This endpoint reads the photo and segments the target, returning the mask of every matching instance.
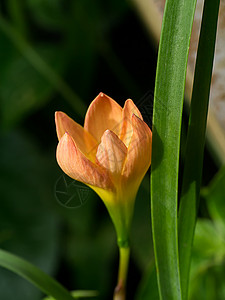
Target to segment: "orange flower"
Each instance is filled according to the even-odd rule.
[[[131,99],[127,99],[123,108],[119,105],[111,98],[102,93],[100,93],[89,106],[85,119],[84,128],[78,124],[62,112],[56,112],[55,118],[56,124],[56,128],[59,141],[56,153],[58,164],[67,175],[88,185],[102,198],[108,210],[115,225],[118,236],[118,240],[120,244],[127,244],[128,233],[136,195],[141,182],[151,163],[151,148],[152,136],[151,131],[144,121],[139,111]]]

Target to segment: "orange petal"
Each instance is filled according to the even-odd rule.
[[[66,113],[60,112],[56,112],[55,115],[55,119],[57,135],[59,140],[64,136],[65,132],[66,132],[72,137],[75,142],[77,146],[83,154],[93,161],[95,161],[95,157],[97,149],[98,144],[97,142],[90,133],[89,133],[81,126],[65,114]]]
[[[65,133],[59,142],[57,149],[56,155],[57,161],[62,170],[69,176],[74,179],[80,181],[84,183],[92,186],[96,186],[104,189],[111,190],[113,189],[113,185],[108,175],[107,171],[100,167],[101,166],[96,165],[86,158],[80,151],[72,138],[69,134]]]
[[[126,159],[122,173],[123,176],[126,182],[132,185],[137,188],[138,188],[141,182],[151,163],[151,157],[152,137],[152,133],[150,129],[145,122],[140,119],[135,115],[132,116],[133,133],[130,144],[128,148],[127,158]]]
[[[114,175],[121,175],[121,173],[123,166],[127,153],[127,148],[123,143],[117,136],[115,133],[109,130],[106,130],[103,135],[101,141],[100,145],[98,146],[97,155],[96,153],[97,162],[102,166],[108,170]]]
[[[133,132],[132,117],[133,114],[137,116],[142,120],[143,120],[142,116],[140,112],[136,106],[131,99],[127,99],[125,103],[122,112],[122,125],[120,134],[120,138],[124,143],[127,147],[129,146]]]
[[[92,102],[89,107],[85,117],[84,128],[93,135],[99,143],[103,134],[107,129],[111,130],[117,134],[119,133],[121,124],[122,114],[122,109],[120,105],[116,103],[113,99],[102,93],[100,93]]]

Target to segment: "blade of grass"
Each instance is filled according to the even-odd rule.
[[[181,283],[183,299],[187,299],[188,289],[188,283],[192,244],[196,220],[199,199],[202,171],[204,149],[208,107],[209,96],[214,55],[219,6],[220,0],[205,0],[197,55],[195,73],[192,96],[186,151],[183,180],[182,184],[181,199],[179,211],[179,253],[180,261]]]
[[[91,298],[99,296],[97,292],[93,290],[94,291],[90,290],[89,291],[83,290],[78,290],[76,291],[72,291],[71,293],[74,299],[87,298]],[[47,297],[47,298],[42,299],[44,300],[55,300],[55,299],[51,297]]]
[[[67,84],[61,77],[61,76],[52,69],[33,48],[14,27],[2,17],[0,13],[0,29],[12,42],[15,46],[36,70],[53,86],[71,106],[78,115],[82,117],[84,116],[86,110],[86,106],[79,97]]]
[[[23,259],[20,258],[3,250],[0,249],[0,266],[12,271],[17,274],[29,281],[37,287],[47,295],[51,296],[57,300],[74,300],[74,299],[67,290],[51,277],[33,265]]]
[[[181,298],[178,251],[177,228],[177,201],[178,179],[178,171],[180,140],[181,122],[183,104],[185,80],[189,45],[191,32],[195,9],[196,0],[167,0],[165,6],[159,50],[156,77],[155,94],[153,114],[153,137],[151,187],[151,195],[153,238],[159,289],[160,298],[165,299],[178,300]]]

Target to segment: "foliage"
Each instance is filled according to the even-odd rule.
[[[179,265],[177,221],[178,197],[178,183],[179,161],[180,142],[181,124],[185,82],[188,56],[188,52],[196,2],[195,0],[183,1],[173,1],[167,0],[165,7],[159,49],[156,77],[154,109],[153,112],[153,135],[151,189],[152,223],[153,231],[153,238],[160,299],[182,299],[182,295],[180,279],[180,270]],[[163,101],[164,106],[160,105]]]

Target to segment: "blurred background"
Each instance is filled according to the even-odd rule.
[[[110,299],[116,284],[118,256],[114,229],[105,207],[99,198],[87,187],[66,177],[58,166],[55,157],[57,142],[54,120],[54,111],[62,110],[79,123],[83,124],[86,109],[99,92],[104,92],[122,105],[127,98],[132,98],[141,111],[146,122],[151,126],[154,83],[157,54],[156,44],[143,25],[135,7],[132,2],[116,0],[111,1],[69,0],[0,0],[0,184],[0,247],[28,260],[56,278],[70,290],[81,289],[94,289],[100,292],[99,299]],[[152,248],[148,172],[142,184],[137,198],[131,234],[131,260],[128,281],[128,299],[148,299],[148,295],[152,294],[152,299],[157,299],[155,274],[153,267],[153,252]],[[24,280],[0,267],[0,300],[26,299],[38,300],[44,297],[39,291]],[[213,158],[206,150],[203,180],[204,187],[208,184],[218,170]],[[225,299],[224,284],[210,273],[211,286],[220,284],[224,298],[206,298],[209,299]],[[202,201],[200,215],[211,221],[206,201]],[[184,154],[186,134],[186,123],[184,122],[181,143],[181,161]],[[205,272],[199,274],[204,286]],[[193,286],[193,291],[198,291],[202,285]],[[150,292],[146,286],[149,281],[152,285]],[[204,198],[210,197],[206,188]],[[185,114],[183,120],[188,121]],[[207,299],[200,297],[191,299]]]

